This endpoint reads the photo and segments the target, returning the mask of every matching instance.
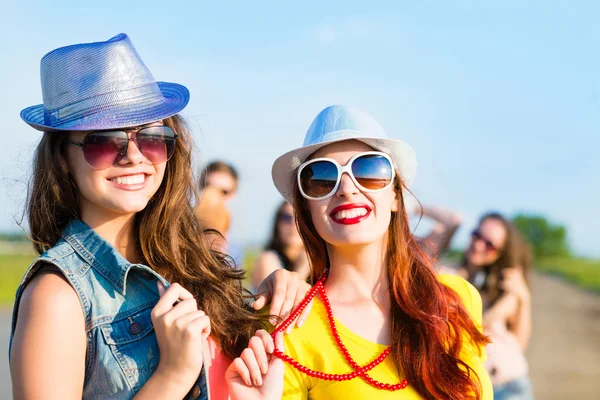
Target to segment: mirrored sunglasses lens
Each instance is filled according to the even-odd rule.
[[[301,172],[300,177],[300,184],[303,191],[307,196],[314,198],[321,198],[331,193],[335,187],[338,177],[338,171],[336,165],[329,161],[317,161],[304,167]]]
[[[145,128],[139,131],[136,136],[138,146],[143,155],[154,164],[165,162],[173,155],[175,147],[175,134],[173,130],[166,126],[158,126]]]
[[[393,172],[391,163],[387,158],[380,155],[371,154],[359,157],[352,162],[352,172],[359,185],[368,190],[375,190],[382,189],[388,186],[392,180]]]
[[[100,169],[108,168],[118,162],[118,158],[123,154],[128,142],[127,133],[120,131],[108,131],[106,132],[93,132],[87,135],[83,142],[83,151],[85,159],[92,167]]]

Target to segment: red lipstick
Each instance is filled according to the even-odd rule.
[[[345,204],[337,207],[332,210],[330,214],[330,217],[334,222],[345,225],[351,225],[359,223],[369,217],[372,210],[371,207],[365,204],[360,204],[354,203],[352,204]],[[342,218],[337,214],[341,211],[345,211],[354,210],[357,209],[365,210],[366,214],[348,218]]]

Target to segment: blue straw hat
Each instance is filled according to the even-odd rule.
[[[282,155],[274,163],[272,169],[272,178],[277,189],[289,203],[293,205],[293,189],[296,178],[297,168],[311,155],[324,146],[346,140],[357,140],[366,144],[378,151],[384,152],[392,158],[395,167],[404,183],[408,187],[413,183],[416,174],[417,162],[414,150],[407,144],[402,141],[388,138],[382,126],[370,115],[360,110],[339,105],[334,105],[326,108],[318,114],[306,133],[303,146]]]
[[[141,125],[153,122],[175,115],[185,107],[189,100],[189,90],[180,84],[156,81],[139,56],[129,38],[126,34],[120,34],[104,42],[77,44],[56,49],[45,55],[41,61],[41,80],[43,99],[43,104],[29,107],[21,111],[21,118],[35,129],[43,131],[78,131],[116,129]]]

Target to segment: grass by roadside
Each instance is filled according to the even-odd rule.
[[[584,288],[600,294],[600,260],[596,260],[576,258],[549,258],[536,261],[536,270],[560,276],[577,285]],[[0,254],[0,288],[0,307],[10,307],[14,299],[15,292],[26,269],[34,259],[36,255],[30,254]],[[259,249],[248,248],[245,252],[244,262],[244,266],[249,273],[253,265]],[[249,279],[245,284],[250,287]]]
[[[579,286],[600,294],[600,260],[577,258],[544,258],[536,261],[536,269],[545,272],[561,276]]]
[[[10,307],[13,303],[16,290],[27,267],[32,263],[36,256],[32,254],[0,254],[0,275],[3,277],[0,280],[0,307]]]

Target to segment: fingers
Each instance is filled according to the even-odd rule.
[[[283,352],[284,352],[284,339],[283,334],[284,333],[280,332],[276,334],[274,342],[275,342],[275,347],[279,350]],[[274,357],[278,359],[280,358],[276,357]]]
[[[263,308],[267,304],[268,304],[271,298],[273,290],[272,289],[272,282],[277,280],[273,278],[278,271],[274,271],[261,282],[257,289],[258,296],[256,300],[253,304],[254,309],[259,310]]]
[[[309,302],[309,303],[303,310],[300,314],[298,318],[297,325],[298,327],[302,326],[308,317],[311,311],[314,301],[314,299]]]
[[[267,303],[267,298],[265,295],[261,294],[259,295],[258,295],[256,299],[253,303],[252,306],[255,310],[259,310],[263,308]]]
[[[269,313],[271,315],[277,316],[281,316],[282,307],[285,300],[287,289],[287,281],[284,279],[276,279],[273,286],[271,296],[272,298]],[[271,320],[271,325],[276,325],[277,322],[275,318]],[[276,274],[281,271],[276,271],[272,274]]]
[[[175,283],[170,286],[164,293],[156,305],[153,310],[153,315],[154,317],[163,315],[167,312],[173,308],[173,306],[177,301],[182,300],[193,299],[193,295],[179,284]]]
[[[266,374],[268,370],[268,362],[267,353],[265,348],[265,344],[260,337],[255,336],[250,339],[249,346],[248,346],[253,352],[259,368],[261,374]]]
[[[240,357],[244,362],[249,373],[252,383],[256,386],[262,386],[262,374],[260,370],[258,361],[254,352],[251,348],[246,348],[242,353]]]
[[[246,364],[242,358],[238,357],[232,363],[229,368],[233,370],[234,373],[237,373],[247,386],[253,386],[250,376],[250,372]]]
[[[211,330],[210,320],[208,316],[204,315],[196,318],[191,321],[186,327],[185,331],[187,335],[194,337],[199,333],[203,339],[207,339],[210,334]]]
[[[178,303],[163,315],[164,319],[165,317],[165,322],[169,325],[171,324],[181,317],[187,314],[192,313],[198,310],[196,300],[194,298],[190,299],[184,300]]]
[[[284,299],[279,312],[278,316],[284,321],[291,313],[294,306],[295,300],[297,296],[298,288],[298,281],[294,280],[295,281],[289,281],[285,292]]]
[[[300,286],[297,292],[296,297],[294,304],[293,309],[296,309],[304,299],[309,291],[311,287],[309,284],[305,283]],[[305,321],[305,317],[309,314],[305,314],[305,310],[299,315],[296,321],[296,326],[301,327]],[[311,309],[312,303],[306,308]]]
[[[267,331],[263,330],[260,330],[256,331],[255,336],[261,339],[264,345],[264,347],[269,354],[273,352],[275,347],[274,344],[273,338],[271,336]]]
[[[199,333],[202,335],[203,339],[207,339],[210,334],[211,330],[210,320],[203,311],[200,310],[183,315],[173,323],[180,331],[193,330],[192,334]]]

